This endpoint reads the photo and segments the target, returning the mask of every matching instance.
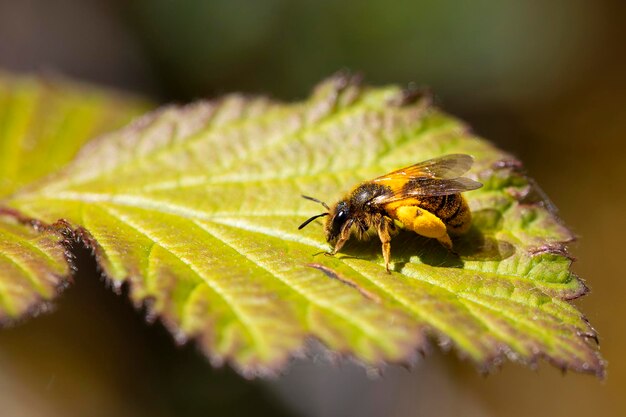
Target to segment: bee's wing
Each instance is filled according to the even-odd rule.
[[[372,182],[386,186],[389,191],[373,200],[373,204],[382,204],[418,196],[435,196],[448,195],[476,189],[482,187],[481,183],[462,176],[471,166],[474,160],[471,156],[463,154],[453,154],[429,160],[390,173],[372,180]]]
[[[477,189],[482,187],[481,183],[466,177],[458,177],[460,178],[448,179],[416,179],[410,182],[405,189],[404,193],[409,196],[437,196],[454,194]]]
[[[424,161],[414,165],[397,170],[374,179],[373,182],[377,182],[394,181],[403,179],[420,178],[428,178],[449,179],[458,178],[469,170],[473,163],[473,157],[466,154],[451,154],[440,157]]]

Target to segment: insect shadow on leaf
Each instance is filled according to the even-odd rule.
[[[495,233],[502,228],[502,221],[500,212],[494,209],[482,209],[473,212],[473,223],[467,233],[453,238],[455,253],[451,252],[434,240],[420,236],[407,230],[400,229],[394,237],[394,250],[392,271],[400,272],[406,264],[415,261],[432,266],[447,268],[463,268],[465,261],[500,261],[509,257],[516,253],[513,245],[506,241],[495,237]],[[340,259],[364,259],[374,262],[383,262],[380,253],[380,243],[374,234],[370,233],[362,240],[352,239],[347,242],[339,256]],[[313,255],[317,256],[328,252],[322,251]]]

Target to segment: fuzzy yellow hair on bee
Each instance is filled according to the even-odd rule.
[[[317,218],[328,216],[324,228],[326,239],[334,248],[328,254],[333,255],[340,251],[352,234],[361,239],[369,229],[375,229],[382,244],[382,250],[386,269],[389,273],[391,236],[396,232],[396,220],[405,228],[425,237],[436,239],[449,250],[454,251],[450,235],[459,235],[467,232],[471,223],[471,212],[465,199],[461,193],[480,188],[482,184],[463,176],[473,165],[473,157],[465,154],[450,154],[416,164],[358,184],[339,201],[330,207],[320,200],[306,196],[302,197],[322,204],[328,211],[309,218],[298,228],[301,229]]]

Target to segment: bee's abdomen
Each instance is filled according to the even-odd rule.
[[[471,217],[469,208],[465,200],[461,194],[453,194],[449,195],[428,197],[420,201],[420,207],[434,214],[443,221],[451,232],[456,233],[463,233],[469,228]]]

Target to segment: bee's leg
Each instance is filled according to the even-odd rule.
[[[445,247],[452,252],[454,252],[452,242],[448,234],[447,227],[441,219],[432,213],[416,206],[401,206],[396,211],[396,217],[409,229],[423,236],[436,239]]]
[[[333,256],[338,252],[339,252],[346,242],[347,242],[348,238],[346,237],[347,238],[340,237],[337,241],[335,245],[331,251],[326,253],[326,255]]]
[[[385,263],[386,272],[390,273],[389,265],[390,261],[390,242],[391,238],[390,229],[392,228],[393,222],[391,219],[386,218],[382,218],[377,228],[378,235],[381,241],[382,245],[382,250]]]
[[[455,250],[454,252],[452,241],[447,233],[446,234],[442,236],[437,238],[438,241],[451,252],[454,254],[456,254]]]
[[[340,235],[332,251],[326,253],[327,255],[332,256],[336,254],[337,252],[341,250],[341,249],[348,240],[351,232],[350,229],[352,225],[352,222],[349,222],[342,230]]]

